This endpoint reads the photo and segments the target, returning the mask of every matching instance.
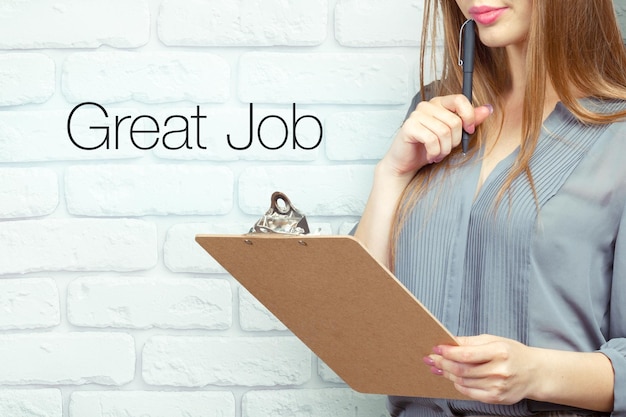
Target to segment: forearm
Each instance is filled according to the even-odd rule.
[[[537,378],[529,397],[535,400],[560,404],[602,412],[609,412],[613,410],[614,374],[610,360],[603,353],[582,353],[533,348],[538,359]]]
[[[460,392],[477,401],[496,404],[513,404],[523,399],[527,399],[544,402],[603,412],[613,411],[615,378],[611,361],[603,353],[593,352],[574,352],[530,347],[514,340],[492,335],[483,335],[457,338],[458,346],[444,345],[434,347],[434,353],[425,358],[425,363],[431,367],[431,372],[451,380]]]
[[[366,246],[372,255],[380,262],[388,267],[390,248],[389,243],[392,226],[397,206],[403,191],[411,179],[412,174],[399,175],[395,173],[386,166],[383,160],[376,166],[373,185],[363,214],[354,236]]]

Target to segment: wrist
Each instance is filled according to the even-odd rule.
[[[614,376],[611,362],[604,354],[597,352],[582,352],[558,351],[549,349],[531,348],[533,351],[531,379],[527,393],[527,398],[538,401],[552,403],[603,412],[610,412],[613,407]]]
[[[550,368],[551,364],[551,356],[547,350],[539,348],[529,347],[532,357],[531,364],[531,377],[528,386],[528,392],[526,393],[526,397],[533,400],[543,402],[550,402],[552,395],[550,393],[554,391],[553,384],[554,386]]]
[[[374,180],[377,182],[382,182],[391,185],[395,185],[404,189],[412,179],[417,171],[417,170],[406,172],[401,172],[391,164],[384,158],[376,164],[374,175]]]

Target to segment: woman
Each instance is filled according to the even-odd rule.
[[[626,127],[626,56],[611,0],[426,0],[423,50],[438,18],[444,21],[445,57],[440,81],[421,88],[420,101],[402,126],[387,154],[377,165],[371,195],[355,235],[458,337],[460,346],[436,346],[423,362],[438,376],[449,379],[469,401],[451,401],[421,398],[389,397],[393,416],[460,415],[529,415],[541,412],[626,416]],[[457,62],[459,30],[466,19],[475,19],[478,37],[474,76],[474,106],[460,94],[462,74]],[[473,134],[467,156],[458,148],[463,130]]]

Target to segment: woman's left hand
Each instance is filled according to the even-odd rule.
[[[431,372],[451,380],[458,391],[467,396],[478,401],[495,404],[513,404],[529,396],[537,379],[538,350],[527,346],[514,340],[490,335],[482,335],[469,337],[458,337],[459,346],[444,345],[435,347],[432,354],[424,358],[424,362],[431,367]]]

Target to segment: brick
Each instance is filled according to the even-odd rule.
[[[232,209],[233,200],[234,175],[230,168],[194,165],[92,165],[70,167],[66,170],[65,181],[65,191],[68,210],[71,214],[93,216],[131,216],[154,215],[211,215],[226,214]]]
[[[229,386],[270,386],[299,385],[309,381],[311,374],[311,352],[295,337],[244,338],[153,336],[146,343],[143,350],[142,373],[145,382],[152,385],[161,385],[191,387],[203,387],[208,385]]]
[[[338,0],[335,10],[335,37],[341,45],[355,47],[406,46],[417,46],[422,32],[422,22],[424,10],[424,2],[417,0],[408,1],[404,0],[388,0],[383,2],[379,0]]]
[[[318,158],[323,141],[324,130],[323,123],[321,129],[315,120],[307,116],[312,116],[320,120],[315,111],[296,105],[295,119],[293,115],[293,105],[268,108],[253,104],[251,112],[249,103],[246,107],[230,107],[222,110],[200,108],[199,113],[207,119],[201,119],[199,135],[195,120],[190,132],[189,147],[171,150],[163,146],[154,147],[154,153],[158,158],[180,160],[225,161],[249,160],[262,161],[312,161]],[[167,113],[158,113],[158,120],[165,120],[172,115],[196,115],[197,109],[173,109]],[[171,147],[181,146],[184,139],[179,139],[178,143],[172,142]],[[272,116],[277,116],[283,119],[285,125],[277,118]],[[250,120],[251,113],[253,122],[251,126]],[[293,127],[296,122],[296,135]],[[261,127],[259,140],[259,124]]]
[[[50,215],[56,208],[59,202],[58,182],[56,173],[52,169],[40,168],[0,168],[0,218],[8,219],[13,218],[21,218]]]
[[[291,45],[296,46],[321,44],[326,37],[328,22],[328,0],[313,0],[305,2],[285,2],[278,0],[254,0],[250,1],[216,0],[209,2],[197,0],[182,2],[171,0],[166,0],[161,5],[158,20],[158,32],[160,40],[167,45],[216,46],[258,46]]]
[[[245,102],[287,103],[372,104],[405,104],[408,99],[408,65],[403,55],[391,54],[319,53],[299,54],[252,52],[241,55],[239,70],[239,98]]]
[[[82,277],[71,282],[68,288],[67,301],[69,322],[75,326],[132,328],[136,329],[159,328],[190,329],[199,328],[217,330],[227,329],[231,326],[232,316],[232,294],[230,284],[227,280],[211,279],[160,278],[127,277],[117,276],[113,277]]]
[[[120,131],[119,148],[107,150],[104,146],[94,150],[82,150],[71,142],[67,130],[67,126],[69,115],[72,109],[65,111],[50,110],[40,111],[0,111],[0,162],[18,163],[23,162],[107,159],[117,159],[134,158],[142,156],[142,152],[131,145],[128,132]],[[103,142],[105,136],[100,132],[93,134],[94,130],[90,130],[89,126],[114,126],[114,116],[110,119],[97,112],[86,112],[72,119],[72,130],[76,141],[83,146],[95,147]],[[134,110],[124,109],[117,109],[124,115],[134,114]]]
[[[74,391],[70,397],[69,412],[69,417],[102,417],[113,416],[136,417],[205,417],[209,416],[234,417],[236,408],[234,396],[229,392],[149,392],[143,391],[115,392],[108,391],[82,392]]]
[[[212,273],[217,274],[226,272],[195,240],[196,234],[243,234],[249,231],[252,224],[236,223],[219,223],[190,223],[173,225],[167,232],[164,244],[164,263],[172,272]]]
[[[44,54],[36,53],[17,53],[13,54],[0,54],[0,106],[19,105],[33,103],[42,103],[46,101],[54,94],[56,82],[55,75],[55,66],[54,61]],[[0,25],[0,33],[2,28]]]
[[[239,204],[241,209],[248,214],[264,213],[267,209],[268,199],[274,191],[279,190],[285,193],[297,208],[306,215],[332,216],[351,215],[357,216],[362,213],[371,187],[374,165],[347,165],[345,166],[289,166],[251,167],[244,170],[241,174],[239,180]]]
[[[3,257],[0,267],[0,274],[37,272],[35,271],[130,271],[153,268],[157,261],[157,241],[155,224],[143,221],[128,219],[115,220],[81,219],[47,219],[4,222],[0,222],[0,251]]]
[[[239,319],[242,330],[249,331],[271,331],[273,330],[284,331],[288,330],[284,324],[279,320],[266,308],[247,290],[243,287],[239,285]]]
[[[385,417],[389,415],[386,409],[386,398],[379,395],[370,395],[357,393],[349,389],[341,388],[331,388],[328,389],[274,390],[260,391],[250,391],[244,394],[242,402],[242,417],[263,417],[277,415],[291,415],[295,416],[306,415],[311,415],[329,417]]]
[[[406,111],[366,111],[364,112],[343,112],[331,114],[326,121],[326,155],[331,160],[379,160],[385,155],[397,131],[402,125]]]
[[[130,335],[119,333],[58,333],[14,334],[0,335],[0,384],[19,385],[41,384],[46,385],[78,385],[90,383],[121,386],[133,380],[135,366],[135,348],[133,339]]]
[[[214,54],[181,52],[147,52],[143,53],[123,52],[87,52],[73,54],[67,57],[63,66],[62,81],[62,92],[70,102],[95,101],[99,103],[107,103],[131,100],[146,103],[161,103],[185,100],[201,103],[223,103],[229,98],[230,68],[226,60]]]
[[[0,280],[0,330],[47,328],[60,324],[59,293],[55,281],[47,278],[33,278],[31,279],[10,279]]]
[[[80,0],[65,0],[61,3],[55,0],[21,1],[12,1],[4,2],[0,16],[0,49],[57,48],[96,48],[103,45],[124,48],[141,46],[148,42],[150,34],[150,12],[147,0],[112,0],[104,2],[87,2]]]
[[[61,391],[57,389],[39,389],[35,390],[0,390],[0,415],[10,417],[62,417],[62,398]]]

